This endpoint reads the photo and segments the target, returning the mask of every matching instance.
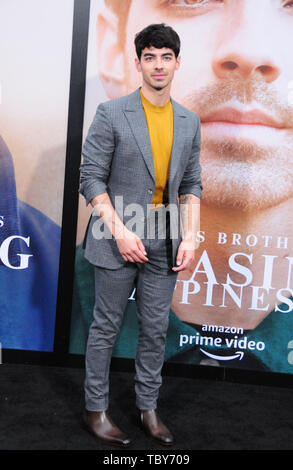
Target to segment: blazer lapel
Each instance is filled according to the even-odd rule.
[[[155,181],[155,175],[153,157],[150,139],[147,124],[143,107],[141,103],[139,89],[132,93],[129,97],[129,101],[127,107],[124,111],[126,117],[135,139],[139,147],[148,169],[154,181]]]
[[[173,113],[173,142],[172,147],[170,167],[169,174],[169,181],[173,180],[176,175],[181,156],[183,150],[185,138],[185,123],[186,125],[185,119],[186,115],[183,112],[181,107],[172,99]]]
[[[139,89],[132,93],[129,97],[128,103],[124,112],[135,139],[139,147],[148,169],[154,181],[155,181],[155,175],[153,157],[147,124],[143,107],[141,102]],[[173,140],[169,176],[169,181],[173,179],[176,175],[182,152],[183,151],[185,131],[185,121],[186,115],[183,111],[183,108],[176,103],[172,98],[173,116]]]

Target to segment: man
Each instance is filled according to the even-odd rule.
[[[240,362],[230,348],[221,347],[226,341],[234,343],[234,334],[227,333],[222,339],[222,345],[207,349],[195,343],[198,334],[207,336],[203,328],[216,326],[241,329],[248,340],[265,342],[265,350],[244,350],[250,368],[292,373],[292,363],[288,359],[288,349],[292,336],[292,238],[292,191],[293,117],[292,106],[288,102],[288,84],[292,80],[293,60],[288,47],[292,40],[293,2],[277,0],[207,0],[197,1],[173,0],[166,2],[131,0],[122,3],[108,0],[106,11],[98,18],[99,71],[108,95],[112,97],[126,93],[137,85],[133,71],[130,39],[135,28],[154,20],[158,15],[178,30],[184,52],[184,61],[173,82],[173,97],[200,116],[202,124],[202,163],[205,191],[201,207],[203,224],[200,236],[201,242],[195,262],[186,270],[179,274],[173,299],[171,317],[176,325],[176,344],[171,337],[167,358],[177,361],[200,363],[206,359],[205,351],[217,356],[217,361],[226,366],[245,367],[244,360]],[[191,339],[180,347],[179,337],[181,333]],[[84,313],[87,303],[80,299]],[[123,70],[117,70],[117,64],[124,64]]]
[[[60,228],[41,212],[19,200],[17,197],[12,157],[6,144],[0,135],[0,284],[1,288],[0,303],[0,342],[3,348],[45,351],[52,351],[54,343],[54,331],[58,276],[60,235]]]
[[[95,267],[96,302],[87,345],[85,392],[86,411],[84,415],[84,424],[98,439],[123,446],[131,444],[131,439],[114,424],[108,414],[109,366],[113,347],[119,331],[127,301],[135,282],[137,312],[140,329],[135,365],[136,369],[135,383],[137,414],[140,424],[151,437],[163,445],[173,445],[174,438],[157,413],[157,401],[161,378],[169,311],[178,272],[186,269],[193,260],[196,246],[195,234],[199,227],[199,210],[202,187],[201,183],[199,158],[200,146],[200,124],[197,116],[170,99],[170,90],[174,74],[180,65],[180,41],[176,31],[163,24],[151,24],[135,36],[136,57],[135,65],[142,78],[141,87],[129,95],[100,105],[89,131],[83,150],[80,191],[99,217],[92,217],[87,234],[85,256]],[[131,227],[134,202],[137,214],[135,234]],[[178,197],[182,224],[181,237],[179,224]]]

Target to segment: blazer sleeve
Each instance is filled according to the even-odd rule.
[[[179,196],[183,194],[193,194],[201,199],[202,195],[202,188],[203,190],[201,175],[200,155],[201,145],[201,137],[200,120],[197,115],[197,130],[194,137],[190,156],[182,179],[179,188],[178,192]]]
[[[80,184],[79,191],[86,199],[87,206],[93,198],[107,191],[107,183],[109,175],[115,146],[113,129],[104,103],[101,103],[98,107],[94,118],[87,135],[82,151],[82,162],[80,166]]]

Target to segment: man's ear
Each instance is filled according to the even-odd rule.
[[[125,45],[120,43],[118,31],[118,17],[109,10],[106,10],[98,15],[96,24],[97,30],[97,53],[99,74],[107,95],[111,99],[122,96],[126,93],[126,89],[124,81],[125,76],[124,69],[123,49]]]
[[[137,56],[136,58],[135,56],[135,66],[138,72],[141,72],[141,66],[140,61]]]

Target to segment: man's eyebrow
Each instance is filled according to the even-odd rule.
[[[147,56],[155,57],[156,55],[156,54],[148,52],[144,53],[143,54],[144,57]],[[170,52],[167,52],[160,55],[163,57],[164,56],[170,56],[174,55]]]

